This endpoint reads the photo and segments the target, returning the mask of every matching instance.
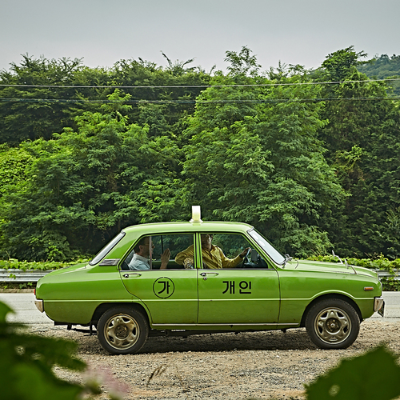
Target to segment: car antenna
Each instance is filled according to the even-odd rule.
[[[354,273],[354,274],[358,274],[357,273],[354,267],[350,264],[349,265],[346,258],[345,260],[345,264],[348,270],[349,266],[350,267],[353,269]]]

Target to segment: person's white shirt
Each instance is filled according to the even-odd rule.
[[[130,270],[149,270],[150,268],[149,259],[144,257],[137,254],[134,254],[134,255],[128,266]]]

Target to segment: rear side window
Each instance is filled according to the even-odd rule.
[[[123,262],[121,269],[125,270],[129,269],[134,270],[176,269],[194,268],[194,261],[193,234],[165,234],[161,235],[150,235],[142,237],[135,245],[130,253]],[[185,249],[189,251],[191,260],[187,260],[187,265],[183,264],[185,260],[176,256]]]
[[[90,265],[94,265],[101,261],[115,246],[125,235],[125,232],[120,232],[118,235],[103,248],[89,263]]]

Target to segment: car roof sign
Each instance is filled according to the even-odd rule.
[[[196,206],[192,206],[192,219],[188,222],[202,222],[201,217],[201,207],[197,205]]]

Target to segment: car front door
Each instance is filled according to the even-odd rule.
[[[223,324],[228,325],[233,324],[237,325],[244,324],[248,325],[261,324],[273,325],[277,323],[279,316],[280,296],[278,275],[275,269],[269,268],[265,261],[258,255],[259,262],[252,262],[248,259],[246,264],[241,263],[228,268],[208,269],[204,250],[202,250],[202,264],[203,268],[199,270],[198,284],[199,300],[199,309],[198,324]],[[212,245],[218,247],[227,253],[227,258],[233,259],[246,248],[252,245],[241,235],[214,233]],[[253,254],[257,252],[253,249]]]

